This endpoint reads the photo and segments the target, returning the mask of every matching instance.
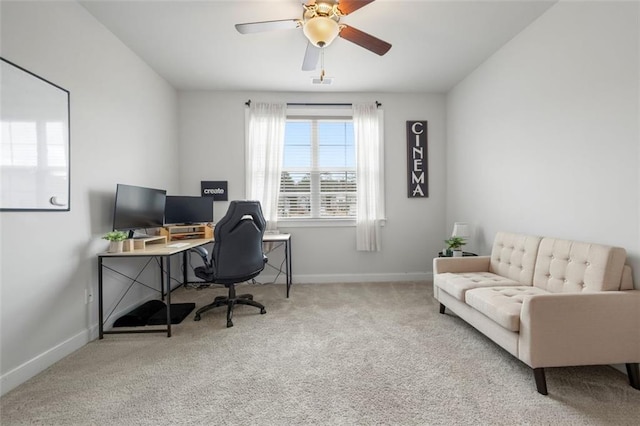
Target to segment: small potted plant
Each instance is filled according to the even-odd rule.
[[[106,240],[110,241],[108,252],[111,253],[119,253],[123,251],[123,241],[128,238],[128,233],[121,231],[111,231],[104,235],[102,238]]]
[[[456,236],[452,236],[452,237],[444,241],[447,245],[446,256],[461,257],[462,255],[462,248],[466,243],[465,239],[461,237]]]

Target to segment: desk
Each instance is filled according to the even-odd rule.
[[[268,243],[277,243],[284,244],[285,265],[286,285],[286,297],[289,298],[290,290],[292,283],[292,268],[291,245],[291,234],[275,234],[265,233],[263,238],[263,242]]]
[[[171,270],[170,259],[172,255],[183,253],[183,285],[188,282],[187,277],[187,256],[190,249],[215,242],[211,239],[185,239],[177,241],[173,241],[167,244],[159,244],[147,245],[146,249],[117,253],[98,253],[98,275],[99,311],[99,339],[103,339],[104,334],[147,333],[167,332],[167,337],[171,337],[170,307],[171,303]],[[166,300],[167,310],[167,329],[116,330],[104,331],[103,302],[103,269],[109,267],[104,265],[104,260],[108,258],[131,258],[138,257],[160,258],[161,282],[160,293],[164,299],[165,280],[167,283]],[[291,234],[265,234],[262,242],[284,244],[285,267],[286,283],[286,297],[289,298],[292,279]],[[185,242],[186,245],[179,247],[171,247]],[[132,280],[132,284],[138,281],[134,278],[126,277]]]
[[[292,262],[291,239],[291,234],[269,233],[265,233],[263,237],[263,243],[274,243],[279,245],[276,248],[284,244],[285,270],[283,271],[281,269],[267,263],[267,265],[281,272],[285,272],[286,280],[286,297],[289,298],[290,294],[290,289],[292,285]],[[186,266],[183,270],[183,284],[188,282],[187,269]],[[187,251],[185,251],[183,257],[183,265],[188,265]],[[214,243],[214,238],[207,241]],[[267,254],[274,249],[272,249],[264,254]],[[191,240],[182,240],[186,242]]]
[[[171,266],[170,257],[176,254],[185,253],[190,249],[212,242],[210,239],[193,239],[180,241],[187,244],[180,247],[175,247],[175,242],[167,244],[157,244],[149,245],[144,249],[118,253],[102,253],[98,254],[98,275],[99,311],[99,339],[103,339],[104,334],[147,333],[167,332],[167,337],[171,337],[171,316],[170,312],[171,298]],[[165,329],[121,330],[116,330],[104,331],[103,304],[103,276],[104,260],[108,258],[134,258],[139,257],[159,258],[161,271],[161,285],[160,292],[164,298],[164,284],[166,278],[167,286],[166,296],[167,314],[167,325]],[[134,278],[132,284],[138,281]]]

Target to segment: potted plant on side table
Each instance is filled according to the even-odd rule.
[[[104,235],[102,238],[106,240],[110,241],[109,247],[107,251],[110,253],[119,253],[123,251],[123,241],[128,238],[128,233],[121,231],[111,231]]]
[[[465,239],[461,237],[456,236],[452,236],[452,237],[444,241],[447,245],[447,247],[445,255],[448,256],[458,257],[462,257],[463,253],[462,252],[462,248],[466,243]]]

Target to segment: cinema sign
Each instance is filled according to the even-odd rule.
[[[427,121],[406,121],[407,150],[408,198],[428,197],[428,184],[427,129]]]

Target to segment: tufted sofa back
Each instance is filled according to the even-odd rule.
[[[620,290],[626,261],[626,251],[622,248],[545,237],[541,240],[534,272],[533,285],[550,292],[557,293],[571,293]]]
[[[491,255],[489,271],[498,275],[515,280],[525,285],[532,285],[533,281],[534,269],[541,237],[518,234],[503,232],[498,232],[494,240]]]

